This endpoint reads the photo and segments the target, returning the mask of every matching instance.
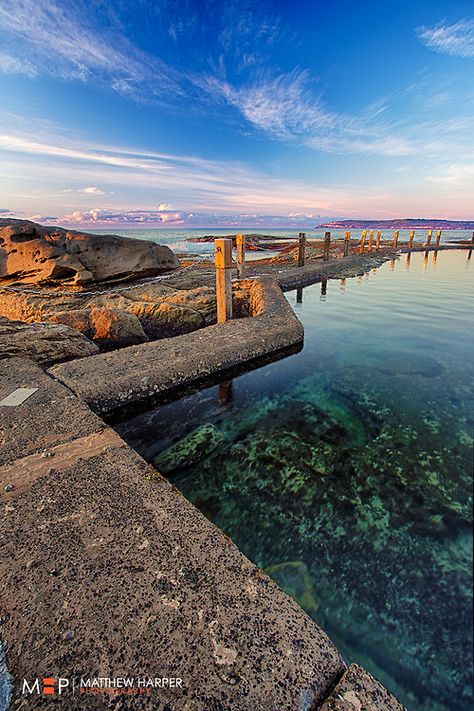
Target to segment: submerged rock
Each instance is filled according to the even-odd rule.
[[[319,607],[319,603],[316,597],[311,577],[307,567],[305,563],[301,561],[293,561],[276,564],[268,567],[263,571],[274,579],[287,593],[297,601],[299,605],[309,613],[314,613]]]
[[[197,463],[211,454],[219,445],[223,439],[223,435],[212,423],[199,427],[190,434],[154,458],[153,462],[156,468],[163,474],[168,474],[178,469],[183,469]]]

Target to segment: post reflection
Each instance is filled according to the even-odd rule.
[[[410,269],[411,259],[411,254],[412,253],[408,252],[406,257],[406,261],[405,266],[406,270],[408,270]]]
[[[296,303],[301,304],[303,303],[303,289],[302,287],[298,287],[296,290]]]
[[[321,283],[321,298],[324,300],[326,296],[327,292],[327,279],[323,279]]]
[[[232,380],[219,383],[217,396],[218,398],[218,403],[221,409],[226,410],[231,409],[233,402],[233,381]]]
[[[423,267],[422,265],[423,271],[427,271],[426,270],[428,264],[428,261],[429,251],[425,251],[424,253],[423,260]]]

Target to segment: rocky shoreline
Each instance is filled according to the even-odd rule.
[[[404,708],[376,681],[356,664],[347,668],[334,645],[302,609],[238,551],[234,545],[97,416],[109,416],[154,397],[173,397],[181,387],[198,387],[206,378],[221,376],[228,368],[248,367],[262,357],[280,357],[285,349],[302,347],[303,329],[281,292],[326,279],[355,276],[398,256],[389,246],[378,253],[341,255],[341,244],[334,243],[329,261],[324,261],[317,245],[304,267],[295,267],[295,253],[248,264],[245,280],[233,282],[236,319],[216,325],[213,264],[182,265],[163,282],[148,282],[149,274],[126,285],[99,282],[78,288],[77,277],[69,274],[70,284],[55,284],[59,272],[40,270],[41,287],[22,284],[18,272],[9,281],[0,275],[3,320],[0,324],[0,429],[3,445],[0,462],[0,489],[3,511],[0,563],[0,611],[9,671],[14,679],[13,708],[23,705],[19,680],[35,671],[40,677],[54,673],[70,677],[140,672],[181,677],[186,687],[179,698],[171,687],[159,698],[171,708],[218,709],[318,708],[334,711],[356,708],[372,711]],[[114,312],[136,319],[146,339],[132,346],[112,338]],[[170,335],[162,325],[163,310],[184,308]],[[15,408],[1,403],[20,388],[28,388],[32,396]],[[120,708],[148,708],[149,699],[137,698],[122,699]],[[25,244],[38,238],[29,225],[20,229]],[[191,325],[184,320],[185,309],[201,314]],[[112,701],[103,696],[94,708],[110,708]],[[89,708],[90,700],[74,699],[74,708]],[[42,707],[41,697],[29,700],[30,708]],[[91,353],[67,351],[79,343]]]

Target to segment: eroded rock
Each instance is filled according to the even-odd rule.
[[[140,322],[135,315],[116,309],[96,308],[56,312],[50,317],[52,321],[69,326],[81,332],[88,338],[93,341],[103,350],[138,344],[148,340]]]
[[[83,332],[88,337],[96,341],[95,329],[91,328],[91,311],[103,312],[112,311],[135,317],[139,322],[144,333],[138,332],[138,325],[134,335],[142,339],[133,341],[135,343],[143,342],[145,334],[150,338],[168,337],[192,331],[215,322],[216,314],[215,289],[209,286],[203,286],[192,289],[174,289],[159,282],[144,283],[131,290],[108,290],[104,293],[91,296],[77,292],[68,294],[49,292],[47,298],[26,291],[18,292],[5,291],[1,293],[0,306],[0,316],[23,321],[44,321],[49,320],[64,323]]]
[[[172,251],[167,247],[151,242],[112,235],[99,235],[67,230],[57,227],[45,227],[29,221],[13,221],[11,225],[0,227],[0,280],[7,283],[18,282],[29,284],[67,284],[77,286],[83,286],[95,283],[124,280],[152,276],[177,268],[180,264]]]
[[[43,323],[25,323],[0,317],[0,359],[9,358],[20,356],[27,357],[42,365],[50,365],[63,361],[96,354],[99,350],[97,346],[88,339],[81,333],[63,324]]]

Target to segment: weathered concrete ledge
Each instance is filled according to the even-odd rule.
[[[304,338],[304,329],[284,297],[278,283],[270,276],[241,282],[242,286],[249,289],[251,317],[211,326],[193,333],[131,347],[54,366],[48,371],[66,385],[97,413],[108,414],[186,386],[192,386],[217,373],[223,373],[242,364],[302,343]]]
[[[403,711],[404,707],[377,681],[364,669],[356,664],[351,664],[340,680],[328,699],[320,706],[321,711],[365,711],[369,709],[373,711],[385,711],[389,709],[393,711]]]
[[[364,274],[367,270],[379,266],[397,255],[396,251],[385,251],[381,253],[372,252],[361,255],[353,255],[343,258],[333,259],[326,261],[321,260],[316,263],[311,263],[299,268],[291,268],[278,272],[277,278],[282,291],[286,291],[306,286],[324,279],[352,277]]]
[[[15,680],[12,708],[44,708],[42,696],[21,697],[21,680],[61,676],[67,678],[128,676],[181,678],[183,687],[153,690],[151,696],[110,700],[110,696],[62,696],[64,708],[152,708],[248,711],[275,709],[311,709],[320,704],[345,672],[344,662],[328,638],[295,602],[237,550],[236,546],[65,388],[29,360],[13,359],[0,362],[0,399],[18,387],[35,387],[39,390],[19,407],[1,407],[0,431],[3,444],[0,462],[1,494],[0,611],[9,671]]]

